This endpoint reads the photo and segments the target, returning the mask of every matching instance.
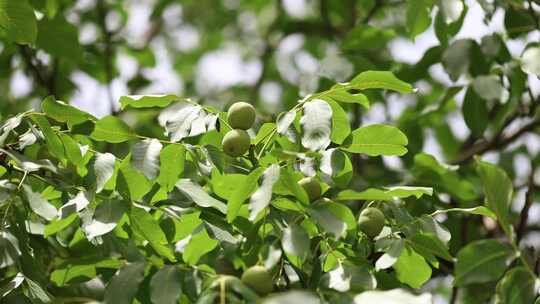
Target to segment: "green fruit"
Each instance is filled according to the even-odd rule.
[[[250,138],[247,132],[243,130],[239,129],[235,129],[228,132],[224,137],[222,143],[222,147],[224,152],[230,156],[235,157],[243,155],[249,149],[250,145]]]
[[[262,295],[267,294],[273,291],[273,284],[271,275],[268,272],[263,266],[254,266],[249,268],[242,274],[241,279],[243,283],[251,288],[258,293]]]
[[[301,185],[308,195],[310,201],[314,201],[320,197],[322,192],[321,187],[318,181],[313,177],[306,177],[297,182],[299,183],[300,187]]]
[[[384,215],[378,208],[368,207],[361,212],[359,217],[358,224],[359,229],[371,238],[373,238],[378,235],[383,230],[385,220]]]
[[[250,129],[253,125],[255,121],[256,113],[254,108],[251,104],[244,102],[238,102],[229,107],[228,114],[228,124],[234,129],[241,129],[245,130]]]

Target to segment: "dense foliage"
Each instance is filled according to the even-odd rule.
[[[532,222],[539,199],[540,92],[534,86],[540,76],[540,45],[527,41],[539,33],[539,4],[535,1],[480,1],[486,23],[502,12],[505,31],[487,35],[478,40],[456,38],[468,13],[467,2],[418,0],[406,1],[312,1],[305,16],[294,16],[286,1],[186,1],[179,6],[169,0],[148,4],[150,27],[143,40],[134,40],[125,29],[132,13],[127,2],[101,1],[92,4],[59,0],[0,0],[0,85],[5,89],[0,92],[0,263],[0,303],[400,303],[425,304],[440,300],[452,303],[538,303],[538,225]],[[262,69],[256,79],[214,87],[200,74],[199,58],[230,43],[245,51],[244,57],[257,59]],[[95,79],[107,88],[108,115],[97,115],[73,106],[69,101],[77,96],[76,73]],[[400,38],[412,39],[433,28],[439,44],[427,50],[419,62],[409,65],[392,58],[391,43]],[[173,56],[172,68],[185,82],[184,92],[148,92],[157,81],[145,73],[159,62],[160,51]],[[189,25],[201,33],[199,44],[187,51],[174,44],[175,28]],[[32,79],[32,90],[18,96],[12,79],[20,72]],[[114,81],[125,81],[127,93],[116,102],[112,88]],[[263,92],[268,86],[281,88],[278,103],[271,103]],[[136,62],[135,72],[123,75],[121,59],[127,57]],[[84,26],[92,26],[97,32],[93,41],[81,43]],[[373,109],[382,109],[388,119],[370,121]],[[440,147],[440,156],[425,153],[429,141]],[[453,123],[461,119],[468,130],[460,137]],[[172,22],[169,16],[180,6],[183,20]],[[300,42],[292,51],[283,46],[288,38]],[[432,71],[438,66],[449,80],[443,81]],[[524,45],[518,55],[509,49],[511,43]],[[399,114],[392,109],[401,103]]]

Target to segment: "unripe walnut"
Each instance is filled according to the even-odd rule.
[[[368,207],[361,212],[359,217],[358,224],[359,229],[371,238],[373,238],[378,235],[379,235],[383,228],[385,220],[384,215],[378,208]]]
[[[256,112],[254,108],[251,104],[244,102],[237,102],[229,107],[227,119],[228,119],[228,124],[234,129],[241,129],[246,130],[251,128],[255,122]]]
[[[306,192],[308,195],[310,201],[312,201],[316,200],[320,197],[322,192],[321,187],[318,181],[313,177],[306,177],[298,181],[298,184],[303,187],[303,188]]]
[[[250,145],[250,138],[247,132],[243,130],[239,129],[235,129],[226,133],[222,141],[222,147],[224,152],[230,156],[234,157],[238,157],[244,154],[249,149]]]
[[[262,266],[254,266],[249,268],[243,273],[241,277],[241,281],[246,285],[261,295],[265,295],[273,291],[273,283],[272,278],[268,271]]]

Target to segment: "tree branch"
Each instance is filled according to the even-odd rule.
[[[112,115],[115,115],[117,111],[116,111],[113,94],[112,93],[111,83],[113,79],[113,68],[112,64],[113,54],[114,51],[112,47],[112,33],[107,29],[106,22],[106,10],[104,0],[100,0],[97,4],[97,8],[99,24],[100,25],[104,40],[104,64],[105,68],[107,93],[108,95],[110,110]]]
[[[48,76],[41,73],[46,70],[39,63],[34,63],[34,57],[30,48],[26,46],[19,45],[20,53],[28,69],[29,69],[35,80],[38,83],[47,90],[48,94],[56,96],[56,92],[54,84],[54,79],[51,80]],[[50,76],[53,77],[54,75]]]
[[[519,130],[508,136],[503,138],[502,133],[504,130],[504,126],[490,141],[483,141],[470,147],[470,148],[466,150],[456,159],[450,162],[452,164],[459,165],[467,162],[472,159],[474,155],[480,155],[487,152],[492,150],[501,149],[505,147],[509,144],[516,140],[524,134],[533,131],[538,127],[540,127],[540,119],[535,119],[522,127]]]

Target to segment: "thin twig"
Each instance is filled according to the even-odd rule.
[[[467,162],[472,159],[476,155],[480,155],[492,150],[502,149],[522,136],[523,134],[534,131],[538,127],[540,127],[540,119],[535,119],[525,125],[517,131],[510,135],[506,137],[502,137],[502,131],[495,135],[491,140],[479,142],[463,152],[458,158],[450,162],[452,164],[459,165]]]
[[[26,46],[19,45],[20,53],[27,67],[30,71],[35,79],[37,83],[39,83],[43,88],[47,90],[48,94],[56,96],[56,92],[54,86],[54,80],[51,81],[47,75],[44,75],[45,68],[38,63],[34,63],[34,57],[30,48]]]
[[[104,0],[100,0],[97,5],[97,9],[99,17],[99,23],[103,35],[104,43],[104,61],[106,81],[107,82],[106,86],[108,98],[109,99],[110,111],[112,115],[118,114],[117,112],[114,101],[111,84],[113,79],[113,67],[112,62],[114,54],[113,53],[114,51],[112,47],[112,33],[107,29],[106,22],[106,13],[105,2]]]

